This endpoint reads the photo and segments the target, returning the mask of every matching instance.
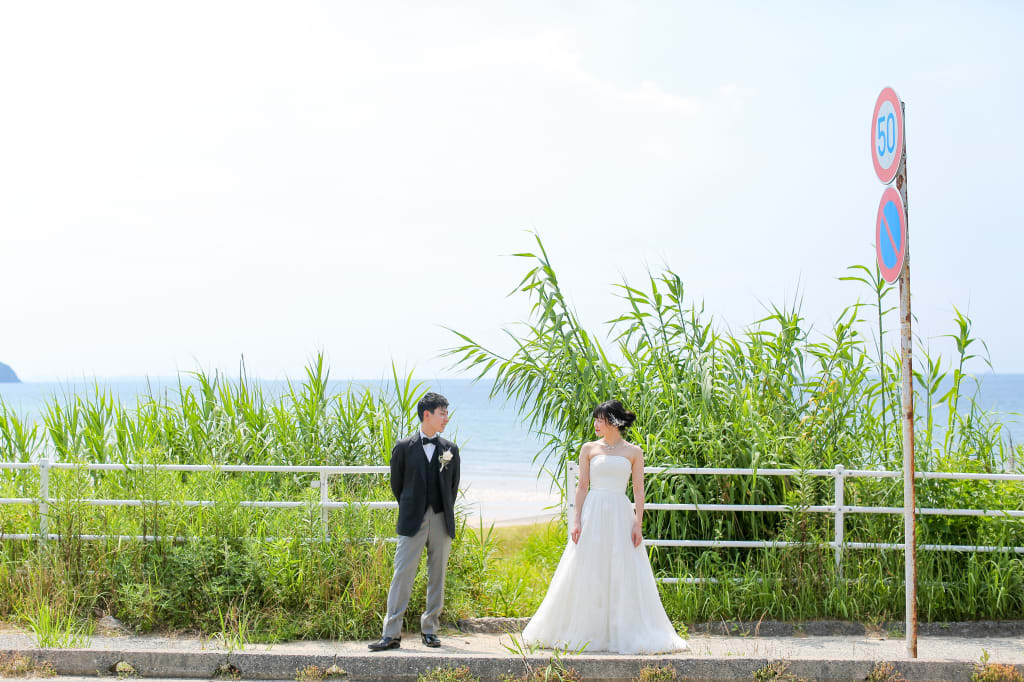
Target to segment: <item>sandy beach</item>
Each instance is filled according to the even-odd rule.
[[[480,480],[475,483],[471,482],[463,489],[459,504],[466,510],[470,525],[477,527],[482,522],[484,526],[507,526],[529,524],[558,517],[561,513],[561,504],[558,490],[549,491],[547,482],[525,477],[516,477],[501,481],[490,479]]]

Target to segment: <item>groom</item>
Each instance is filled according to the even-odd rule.
[[[387,600],[387,613],[381,639],[368,645],[371,652],[400,648],[403,616],[409,601],[424,545],[428,551],[426,608],[421,617],[421,638],[426,647],[441,647],[437,632],[444,599],[445,574],[451,543],[455,536],[454,500],[458,491],[460,472],[460,458],[457,446],[439,436],[448,422],[448,401],[438,393],[427,392],[418,403],[417,412],[421,425],[416,433],[396,443],[391,454],[391,486],[399,507],[397,530],[399,537],[394,562],[394,574]]]

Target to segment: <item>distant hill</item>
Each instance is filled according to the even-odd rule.
[[[20,381],[13,369],[9,366],[1,362],[0,363],[0,383],[20,383]]]

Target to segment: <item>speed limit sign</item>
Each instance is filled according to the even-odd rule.
[[[871,134],[872,154],[876,175],[885,184],[890,184],[897,174],[904,147],[904,127],[903,112],[900,99],[892,88],[887,87],[882,90],[875,104]]]

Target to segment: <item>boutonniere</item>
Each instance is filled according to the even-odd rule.
[[[443,471],[448,463],[452,460],[453,456],[454,456],[451,450],[447,450],[440,456],[440,471]]]

